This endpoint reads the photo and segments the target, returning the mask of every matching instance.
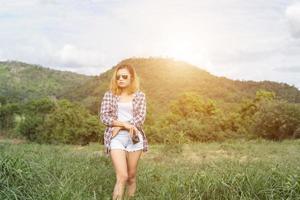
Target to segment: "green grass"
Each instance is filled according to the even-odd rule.
[[[143,154],[139,163],[137,185],[136,199],[244,199],[300,199],[300,140],[286,140],[282,142],[276,142],[261,140],[246,141],[242,140],[230,140],[222,143],[200,143],[196,144],[168,146],[150,144],[149,152]],[[42,145],[31,143],[22,143],[16,144],[10,140],[2,140],[0,144],[0,199],[95,199],[110,199],[115,181],[115,176],[111,160],[103,155],[103,145],[93,143],[88,146],[83,147],[72,145]]]

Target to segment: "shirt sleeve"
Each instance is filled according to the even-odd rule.
[[[108,93],[110,92],[105,92],[104,96],[103,97],[99,111],[100,119],[103,124],[107,126],[113,126],[112,108],[112,96]]]
[[[129,122],[138,128],[140,128],[142,127],[146,117],[146,98],[145,94],[141,92],[141,95],[138,101],[137,106],[136,112],[135,115]]]

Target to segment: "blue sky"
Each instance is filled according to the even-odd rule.
[[[130,57],[165,57],[186,61],[219,76],[225,76],[232,79],[247,80],[269,80],[287,83],[300,88],[300,0],[187,0],[183,1],[173,0],[126,0],[122,1],[114,0],[83,0],[79,1],[63,0],[30,0],[8,1],[0,0],[0,60],[16,60],[36,64],[55,69],[72,71],[80,73],[97,75],[115,65],[123,59]]]

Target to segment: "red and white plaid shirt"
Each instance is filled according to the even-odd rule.
[[[106,127],[104,134],[104,143],[105,153],[107,157],[109,156],[110,148],[110,144],[112,135],[113,125],[113,120],[117,120],[118,118],[118,106],[117,102],[119,102],[121,96],[115,95],[109,90],[104,94],[99,111],[99,118],[100,120]],[[145,120],[146,114],[146,98],[145,94],[141,91],[139,90],[134,93],[133,104],[133,117],[129,122],[140,130],[142,130],[141,134],[143,135],[143,152],[147,152],[148,150],[148,141],[145,134],[142,126],[143,126]]]

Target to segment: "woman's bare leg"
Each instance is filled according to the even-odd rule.
[[[126,153],[124,150],[118,149],[111,149],[111,154],[112,162],[114,166],[116,175],[116,182],[113,193],[113,200],[117,200],[121,199],[122,200],[125,186],[128,179],[127,165],[126,158]]]
[[[127,152],[127,161],[128,173],[127,190],[126,196],[130,197],[134,196],[134,194],[136,190],[136,178],[137,168],[138,162],[142,152],[142,150],[137,150],[139,151]]]

